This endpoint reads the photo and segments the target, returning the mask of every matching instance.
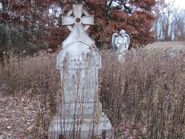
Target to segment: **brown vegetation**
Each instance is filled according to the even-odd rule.
[[[176,138],[181,139],[185,138],[185,90],[185,56],[183,50],[176,58],[172,58],[166,53],[153,52],[149,54],[140,50],[135,56],[131,51],[126,58],[128,62],[120,64],[110,52],[101,52],[102,54],[103,68],[100,75],[100,96],[104,111],[110,119],[115,129],[116,137],[120,136],[123,138],[130,137],[152,139],[169,139]],[[26,138],[30,135],[32,135],[36,138],[45,138],[47,134],[47,129],[52,116],[56,113],[56,109],[61,95],[59,92],[60,84],[59,74],[55,68],[55,56],[51,55],[44,55],[39,57],[29,58],[25,58],[20,61],[13,59],[5,65],[0,67],[0,81],[7,84],[8,91],[1,92],[0,104],[4,104],[9,98],[18,99],[24,98],[24,100],[20,107],[16,106],[20,101],[8,101],[9,103],[13,103],[9,108],[13,107],[16,111],[21,114],[13,119],[19,120],[28,116],[29,112],[24,115],[20,115],[25,111],[19,109],[27,107],[26,105],[32,106],[31,111],[35,110],[34,119],[32,123],[33,127],[28,130],[23,130],[23,127],[14,124],[12,129],[7,129],[7,126],[11,126],[13,124],[11,117],[5,108],[11,104],[1,105],[1,113],[5,114],[0,118],[1,122],[5,118],[9,119],[5,123],[0,125],[1,132],[6,133],[10,133],[19,139],[20,137]],[[18,128],[22,128],[19,130],[14,130]],[[0,88],[1,90],[2,84],[1,82]],[[27,103],[28,100],[31,103]],[[7,125],[8,121],[10,125]]]
[[[91,33],[98,44],[99,43],[105,43],[110,42],[111,36],[113,32],[117,31],[117,29],[125,29],[131,35],[132,39],[132,44],[136,47],[145,44],[147,44],[152,41],[154,37],[152,32],[150,32],[153,22],[155,18],[153,12],[152,14],[152,9],[156,4],[155,0],[130,0],[130,4],[140,9],[140,10],[133,12],[135,13],[128,14],[127,12],[121,11],[117,9],[110,9],[110,7],[106,6],[107,0],[61,0],[49,0],[45,1],[39,0],[27,1],[19,0],[15,0],[11,2],[6,0],[2,0],[2,11],[0,14],[0,22],[4,24],[8,27],[14,28],[18,33],[24,32],[24,36],[23,40],[32,44],[30,47],[34,44],[36,47],[40,47],[42,49],[47,49],[47,47],[57,50],[60,43],[65,38],[67,33],[67,29],[61,25],[61,16],[67,13],[74,3],[84,3],[85,7],[95,16],[96,25],[91,28]],[[60,16],[50,15],[49,10],[52,6],[60,7],[65,13],[61,13]],[[5,44],[6,38],[5,36],[2,40],[5,40],[2,44],[2,46],[8,48],[10,44]],[[126,3],[123,0],[122,3]],[[10,36],[12,40],[14,38]]]
[[[181,51],[177,57],[172,58],[169,54],[164,51],[164,53],[159,51],[153,52],[150,51],[150,55],[147,50],[146,52],[138,52],[134,59],[132,53],[127,56],[127,61],[123,64],[117,63],[108,53],[105,57],[103,61],[103,68],[101,85],[100,90],[100,94],[103,105],[115,128],[120,132],[124,133],[124,136],[129,137],[152,139],[167,139],[176,138],[181,139],[185,138],[184,132],[185,128],[184,121],[185,123],[185,111],[184,107],[185,103],[184,98],[185,100],[185,64],[184,66],[185,58],[184,51]]]
[[[12,137],[20,138],[41,139],[41,138],[45,139],[50,121],[53,116],[56,112],[56,108],[57,108],[60,97],[60,92],[59,94],[60,86],[60,82],[57,70],[55,68],[55,55],[43,55],[38,57],[32,57],[34,58],[27,57],[18,61],[19,60],[15,58],[11,58],[9,62],[3,66],[4,65],[0,65],[0,104],[1,108],[0,113],[1,114],[0,119],[0,133],[8,135]]]

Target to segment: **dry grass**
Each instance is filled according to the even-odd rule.
[[[159,50],[163,49],[165,49],[174,48],[172,47],[178,48],[185,49],[185,42],[181,41],[171,41],[169,42],[166,41],[162,42],[155,42],[151,44],[148,44],[146,48],[144,49],[161,49]]]
[[[56,109],[59,103],[60,95],[59,91],[60,89],[60,80],[57,71],[55,67],[55,56],[53,55],[43,54],[38,57],[27,57],[19,61],[15,58],[11,58],[9,63],[5,64],[6,65],[1,65],[0,70],[0,94],[1,98],[0,101],[2,117],[0,117],[0,122],[2,123],[0,129],[0,133],[7,134],[14,137],[19,138],[28,138],[31,134],[31,138],[39,138],[37,139],[45,138],[48,129],[49,123],[51,119],[56,112]],[[31,120],[31,125],[26,123]],[[4,123],[5,118],[8,120]]]
[[[130,53],[126,58],[127,62],[120,64],[110,52],[102,52],[103,67],[100,76],[100,98],[104,108],[105,113],[107,113],[115,129],[116,136],[122,136],[119,138],[126,138],[131,137],[135,138],[158,139],[185,139],[185,60],[185,56],[182,50],[176,58],[172,58],[166,53],[154,52],[150,54],[139,50],[133,58],[133,53]],[[49,54],[37,57],[31,58],[25,58],[20,61],[12,58],[9,64],[0,67],[0,92],[1,98],[11,97],[15,98],[16,96],[23,97],[27,94],[26,96],[31,98],[30,103],[32,102],[31,100],[37,100],[34,104],[24,103],[21,105],[34,105],[36,113],[33,124],[34,124],[33,128],[24,136],[33,135],[34,137],[29,138],[46,138],[47,131],[50,120],[55,113],[60,99],[60,77],[55,67],[56,61],[56,56]],[[10,132],[3,127],[1,127],[2,132]],[[5,101],[0,100],[0,103],[4,103]],[[18,137],[18,133],[14,136]],[[6,108],[5,105],[2,110]]]
[[[128,54],[126,62],[122,64],[118,62],[108,53],[104,54],[103,63],[103,68],[101,85],[100,92],[101,100],[103,103],[104,108],[109,116],[118,134],[121,132],[122,138],[131,137],[137,138],[156,139],[181,139],[185,138],[185,68],[185,56],[184,52],[180,53],[176,58],[172,58],[169,54],[163,52],[155,51],[153,53],[139,52],[138,51],[134,59],[132,53]]]

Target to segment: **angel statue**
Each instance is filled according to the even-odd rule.
[[[125,54],[126,50],[128,50],[130,42],[130,36],[124,31],[126,30],[121,30],[120,32],[116,33],[115,32],[112,36],[112,45],[113,49],[118,57],[119,60],[121,60]]]

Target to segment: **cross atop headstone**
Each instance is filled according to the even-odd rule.
[[[74,4],[73,7],[73,9],[68,12],[66,16],[63,16],[62,21],[62,25],[67,25],[68,28],[71,32],[73,28],[73,25],[80,25],[80,24],[84,25],[84,30],[86,31],[89,27],[89,25],[93,25],[94,23],[94,16],[89,15],[89,14],[84,8],[83,10],[83,5],[81,4]],[[86,16],[81,16],[84,14]],[[72,15],[73,13],[73,17]]]
[[[62,25],[68,26],[67,27],[71,32],[69,36],[64,40],[63,45],[63,49],[71,43],[78,41],[82,41],[87,44],[92,46],[96,45],[95,44],[94,40],[91,39],[85,31],[87,31],[90,26],[90,25],[94,25],[94,16],[90,15],[86,9],[84,9],[82,4],[73,4],[73,8],[70,10],[69,11],[66,15],[62,17]]]

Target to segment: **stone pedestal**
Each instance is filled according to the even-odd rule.
[[[54,118],[49,128],[49,139],[59,139],[59,135],[65,137],[65,139],[95,139],[92,137],[98,137],[104,139],[113,139],[113,136],[112,127],[110,122],[106,115],[102,112],[102,107],[100,102],[96,103],[92,102],[94,103],[79,103],[73,104],[75,103],[69,104],[63,104],[63,106],[61,106],[59,115],[54,117]]]
[[[103,113],[101,113],[100,117],[99,117],[83,118],[78,119],[70,118],[66,118],[64,119],[59,116],[56,116],[53,120],[49,128],[49,139],[59,139],[60,135],[61,136],[65,137],[65,139],[93,139],[93,137],[98,137],[102,139],[113,139],[113,135],[111,123],[110,122],[106,115]]]

